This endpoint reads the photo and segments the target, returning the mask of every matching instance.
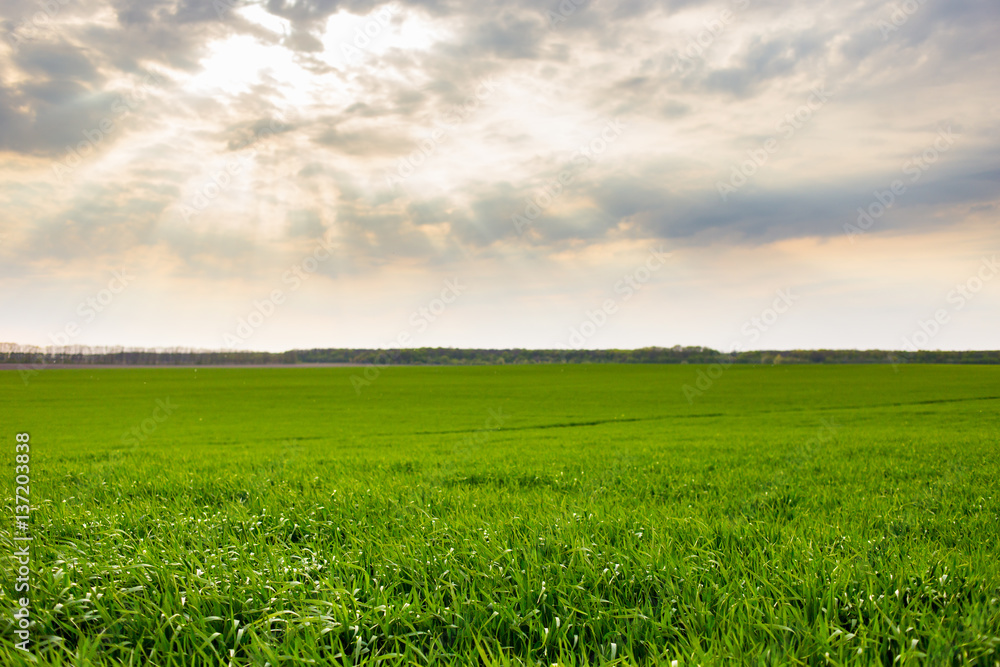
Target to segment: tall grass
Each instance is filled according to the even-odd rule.
[[[359,396],[348,381],[353,369],[45,371],[25,387],[16,373],[0,372],[3,425],[13,453],[13,432],[30,431],[33,445],[32,656],[44,665],[528,664],[997,665],[1000,637],[999,369],[976,367],[846,367],[731,368],[693,405],[680,392],[697,367],[549,366],[522,368],[389,368]],[[167,398],[178,407],[142,439],[123,437]],[[0,622],[0,663],[25,664],[29,657],[15,649],[9,612]],[[13,606],[13,568],[0,570],[0,597],[6,610]],[[1,479],[10,497],[13,469]],[[11,520],[0,538],[10,548]]]

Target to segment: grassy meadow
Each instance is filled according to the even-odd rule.
[[[698,395],[683,392],[706,366],[601,365],[386,367],[366,386],[351,384],[360,368],[46,370],[30,377],[0,370],[0,407],[5,459],[0,481],[9,509],[0,530],[4,548],[12,551],[15,433],[30,432],[32,513],[31,654],[42,665],[678,664],[682,665],[999,665],[1000,638],[1000,366],[731,366]],[[28,656],[13,647],[14,565],[0,569],[0,665],[28,664]]]

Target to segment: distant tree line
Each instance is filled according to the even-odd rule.
[[[472,365],[572,363],[712,364],[721,362],[747,364],[885,364],[917,363],[932,364],[1000,364],[1000,351],[924,351],[912,352],[869,350],[803,350],[753,351],[729,354],[705,347],[650,347],[632,350],[498,349],[425,348],[405,349],[324,349],[294,350],[278,353],[263,352],[203,350],[183,348],[150,349],[114,347],[59,346],[39,347],[0,342],[0,364],[39,366],[58,365],[169,366],[359,364],[396,365]]]

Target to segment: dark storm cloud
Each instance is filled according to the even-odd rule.
[[[627,175],[608,175],[583,179],[559,195],[571,201],[583,196],[590,204],[566,213],[557,205],[545,208],[531,222],[520,241],[544,247],[570,241],[599,243],[612,235],[641,238],[655,237],[690,243],[730,242],[756,244],[804,236],[832,237],[843,236],[848,225],[856,225],[859,207],[867,210],[881,196],[884,202],[894,182],[903,183],[903,193],[894,196],[886,214],[877,216],[873,231],[907,230],[912,232],[935,228],[942,223],[927,213],[937,207],[955,207],[959,210],[984,210],[996,201],[1000,170],[997,153],[975,151],[956,157],[951,163],[936,165],[917,175],[912,165],[906,171],[890,170],[834,183],[808,183],[785,188],[749,185],[722,201],[714,184],[707,181],[702,189],[672,189],[662,184],[665,169],[682,170],[682,165],[658,165]],[[518,188],[506,182],[480,188],[470,205],[461,207],[446,199],[419,200],[409,204],[406,217],[418,225],[450,223],[452,236],[463,245],[483,247],[520,236],[511,216],[524,212],[525,202],[537,198],[540,188]],[[622,223],[629,223],[628,231],[622,231]]]
[[[348,202],[338,208],[338,223],[343,241],[352,249],[352,255],[359,254],[376,264],[389,263],[399,259],[410,258],[421,258],[425,259],[435,256],[438,251],[434,248],[426,234],[412,228],[407,218],[397,213],[387,212],[369,208],[356,202]]]
[[[116,95],[99,90],[103,80],[86,53],[63,42],[49,43],[33,41],[25,44],[13,54],[13,64],[28,76],[15,85],[0,84],[0,150],[45,154],[61,149],[68,143],[75,143],[82,138],[82,132],[96,126],[108,112]]]
[[[87,84],[100,83],[102,78],[88,56],[87,50],[80,49],[63,42],[49,43],[29,42],[14,54],[14,63],[32,77],[40,77],[52,80],[71,80],[79,84]]]
[[[326,146],[338,152],[350,155],[375,155],[394,156],[399,155],[401,148],[413,142],[407,137],[389,129],[375,128],[365,128],[350,130],[342,130],[335,126],[322,127],[327,123],[319,122],[316,127],[321,129],[314,135],[313,139],[317,144]]]
[[[68,145],[74,145],[84,138],[84,132],[93,130],[110,112],[110,108],[118,96],[108,93],[93,93],[73,81],[40,81],[23,86],[19,89],[0,88],[0,150],[4,150],[41,155],[56,155],[62,153]]]
[[[921,2],[914,11],[906,12],[901,4],[888,4],[862,7],[854,15],[854,19],[845,32],[849,35],[840,48],[842,54],[853,64],[859,64],[869,58],[883,57],[893,59],[892,53],[906,52],[927,45],[939,52],[939,57],[933,65],[959,64],[963,56],[990,51],[995,47],[995,27],[1000,18],[1000,5],[990,0],[957,0],[947,3]]]
[[[358,14],[366,14],[390,3],[389,1],[362,0],[301,0],[293,3],[287,0],[268,0],[266,7],[269,12],[277,16],[287,19],[296,24],[312,25],[325,19],[338,11],[343,10]]]
[[[463,46],[463,51],[470,51],[478,56],[490,55],[501,58],[531,58],[538,55],[540,42],[545,31],[544,25],[540,20],[521,18],[509,12],[505,12],[491,20],[476,26]]]
[[[744,97],[757,91],[763,85],[776,78],[784,77],[793,73],[799,68],[808,68],[811,56],[822,53],[827,36],[814,32],[805,34],[767,40],[759,38],[753,40],[739,57],[739,65],[710,71],[705,74],[703,81],[704,88],[710,91],[724,92],[739,97]]]
[[[228,128],[226,132],[226,146],[229,151],[234,151],[248,149],[281,135],[296,130],[295,125],[279,118],[269,117],[241,123],[234,127]]]
[[[844,235],[846,225],[856,225],[860,209],[878,211],[877,202],[890,202],[885,213],[876,216],[873,231],[903,230],[914,231],[940,226],[941,222],[927,212],[943,206],[967,210],[996,201],[1000,171],[997,153],[970,152],[951,162],[930,167],[918,176],[915,166],[832,183],[807,183],[785,188],[748,185],[722,202],[715,189],[671,191],[651,186],[651,179],[627,179],[611,178],[592,187],[593,199],[611,226],[628,217],[637,223],[635,234],[640,237],[651,235],[663,238],[756,243],[806,236],[830,237]],[[902,184],[902,193],[891,195],[892,183]]]
[[[68,260],[83,253],[99,256],[124,253],[137,247],[153,244],[157,241],[155,220],[171,201],[169,189],[155,182],[148,184],[142,182],[91,184],[87,191],[76,196],[57,212],[38,219],[30,238],[30,251],[40,257]]]
[[[203,46],[204,35],[179,28],[180,23],[191,18],[176,12],[189,10],[171,3],[122,3],[116,7],[118,22],[113,28],[79,22],[86,15],[99,9],[100,3],[86,2],[58,5],[45,29],[31,34],[31,38],[20,41],[11,55],[9,66],[19,74],[14,80],[0,82],[0,150],[35,155],[55,155],[85,139],[85,133],[98,131],[102,123],[119,122],[125,114],[119,111],[124,97],[127,113],[135,111],[137,98],[143,97],[149,86],[166,84],[163,76],[150,81],[149,72],[140,62],[157,62],[173,67],[192,69],[197,66],[197,54]],[[39,7],[29,2],[9,3],[15,15],[31,16]],[[117,131],[100,142],[100,150],[107,150],[122,133]],[[122,76],[133,79],[132,85],[121,85]]]
[[[323,235],[325,228],[321,220],[320,214],[315,210],[290,210],[287,215],[287,219],[288,235],[294,237],[318,238]]]

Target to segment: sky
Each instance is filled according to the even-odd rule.
[[[1000,6],[993,0],[820,1],[456,1],[0,0],[0,341],[24,344],[258,350],[328,347],[632,348],[697,344],[718,349],[997,349],[1000,329],[1000,39]]]

